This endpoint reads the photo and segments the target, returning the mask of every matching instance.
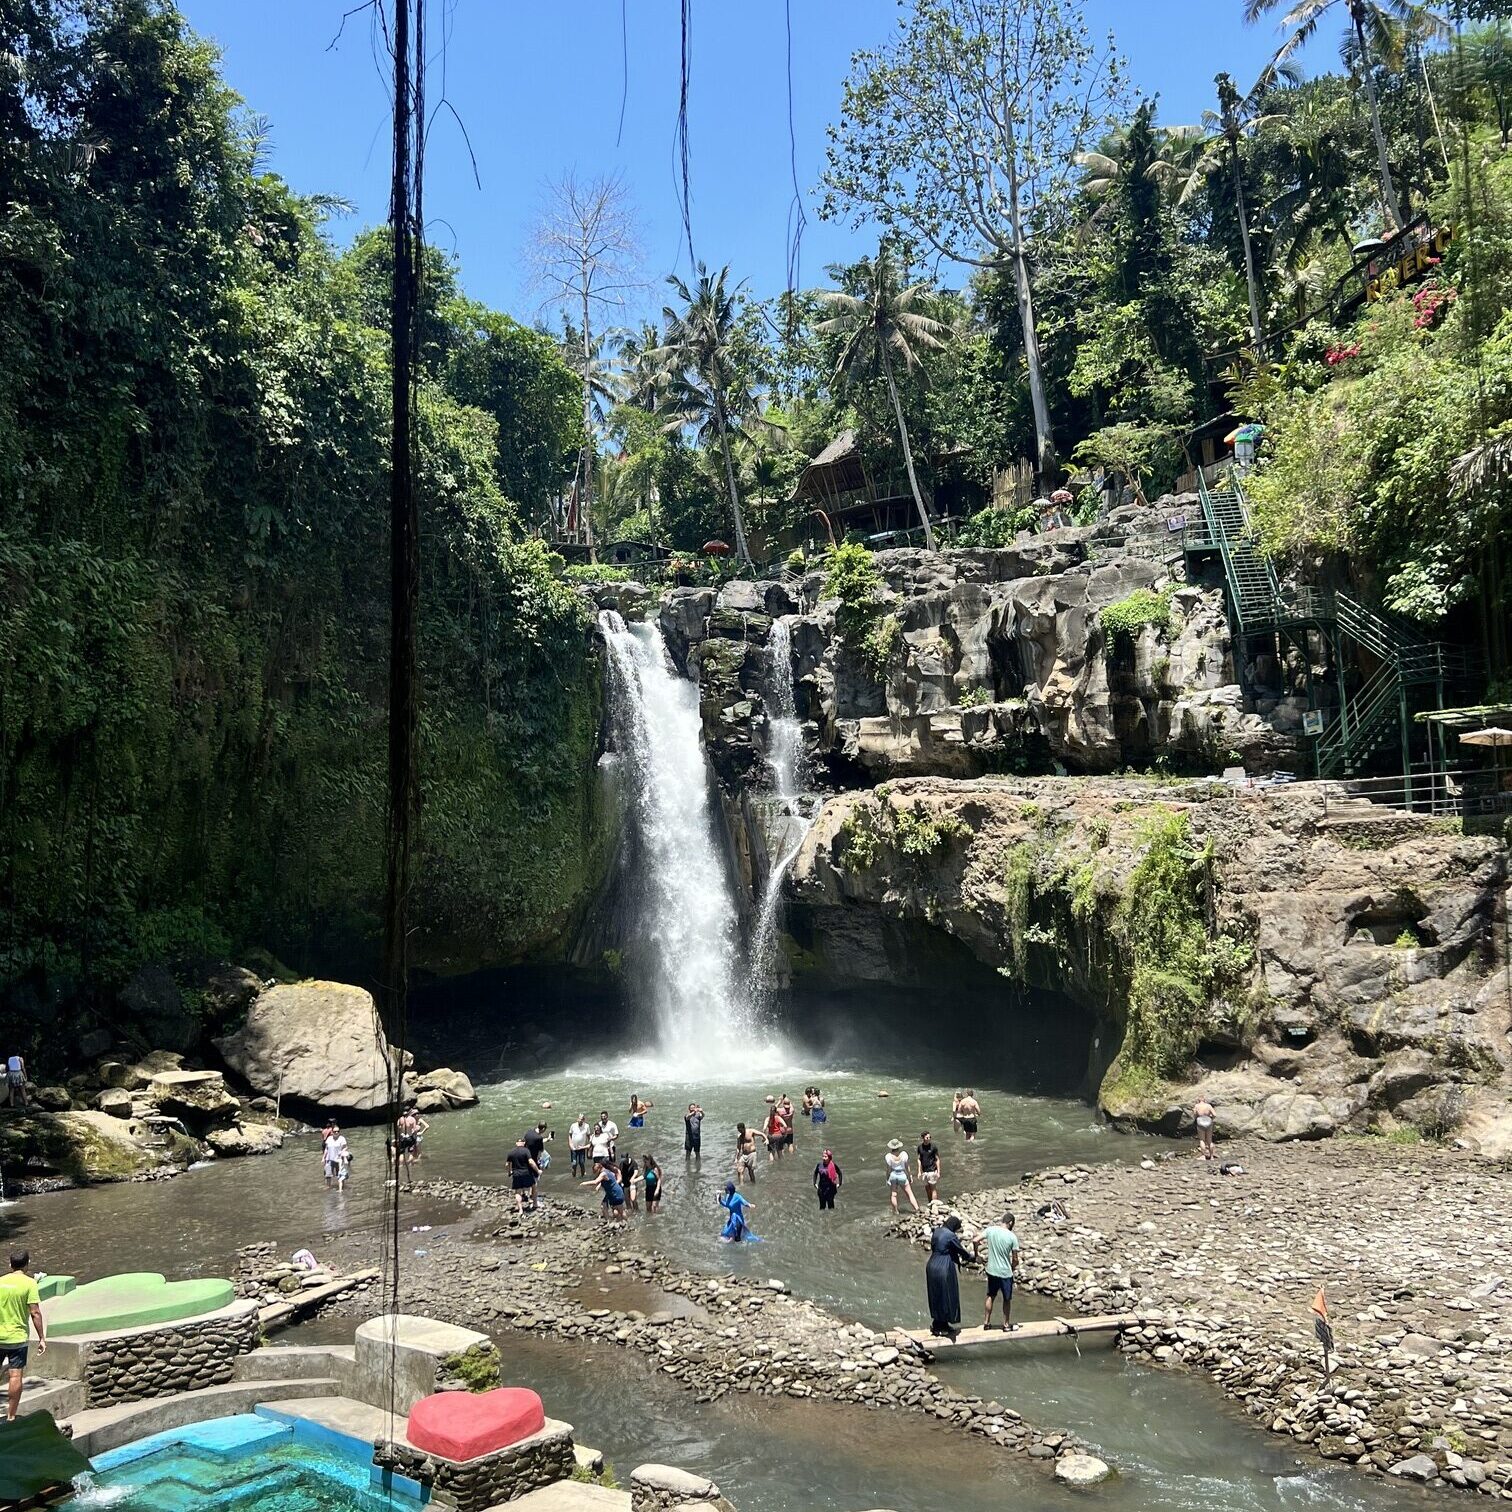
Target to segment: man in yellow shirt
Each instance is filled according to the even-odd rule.
[[[28,1322],[36,1328],[39,1354],[46,1353],[45,1327],[37,1285],[27,1272],[29,1254],[25,1249],[12,1251],[10,1255],[10,1274],[0,1279],[0,1371],[7,1375],[7,1421],[15,1421],[18,1416],[24,1371],[28,1360]]]

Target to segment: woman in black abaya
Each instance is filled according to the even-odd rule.
[[[944,1223],[934,1228],[931,1240],[931,1253],[926,1266],[926,1282],[932,1334],[954,1338],[960,1329],[960,1296],[958,1266],[973,1258],[960,1241],[961,1219],[952,1214]]]

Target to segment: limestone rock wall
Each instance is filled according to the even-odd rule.
[[[1507,959],[1507,850],[1496,838],[1459,835],[1444,823],[1352,804],[1333,785],[1313,783],[1245,791],[1215,783],[989,778],[960,781],[912,778],[829,799],[792,867],[793,907],[820,950],[841,950],[845,974],[888,976],[889,962],[864,960],[879,921],[912,921],[953,934],[985,962],[1038,986],[1061,990],[1124,1028],[1129,1008],[1118,911],[1156,820],[1180,814],[1208,870],[1193,883],[1206,891],[1210,935],[1231,962],[1221,987],[1205,1007],[1184,1006],[1156,984],[1155,1008],[1198,1018],[1194,1058],[1168,1078],[1129,1075],[1129,1060],[1112,1065],[1099,1097],[1105,1111],[1132,1124],[1177,1133],[1198,1090],[1215,1102],[1220,1133],[1292,1139],[1411,1126],[1429,1134],[1463,1134],[1488,1151],[1511,1147],[1512,986]]]
[[[766,782],[764,692],[777,675],[766,646],[773,617],[792,616],[792,674],[810,751],[840,784],[903,775],[975,776],[995,771],[1103,772],[1162,760],[1177,770],[1212,772],[1239,762],[1254,772],[1299,763],[1302,699],[1282,695],[1298,674],[1272,667],[1276,696],[1246,709],[1235,668],[1221,585],[1186,581],[1180,545],[1165,527],[1176,500],[1146,509],[1130,506],[1098,526],[1064,529],[996,550],[887,551],[875,558],[888,590],[883,610],[899,620],[899,642],[881,678],[872,674],[839,634],[822,571],[786,583],[734,581],[720,588],[673,589],[661,603],[659,621],[675,663],[701,685],[705,740],[725,789]],[[1101,627],[1100,612],[1135,591],[1170,589],[1170,624],[1115,640]]]

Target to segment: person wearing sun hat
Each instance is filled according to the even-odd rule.
[[[894,1138],[889,1141],[884,1161],[886,1167],[890,1209],[895,1214],[899,1213],[898,1196],[900,1189],[905,1193],[914,1212],[919,1212],[919,1206],[912,1189],[909,1171],[910,1162],[901,1140]]]

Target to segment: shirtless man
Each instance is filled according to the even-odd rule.
[[[755,1183],[757,1166],[756,1155],[756,1141],[760,1140],[771,1148],[771,1143],[765,1134],[758,1130],[748,1130],[744,1122],[737,1124],[737,1141],[735,1163],[735,1175],[740,1184]]]
[[[957,1105],[955,1117],[968,1143],[976,1139],[981,1110],[973,1089],[968,1088]]]

